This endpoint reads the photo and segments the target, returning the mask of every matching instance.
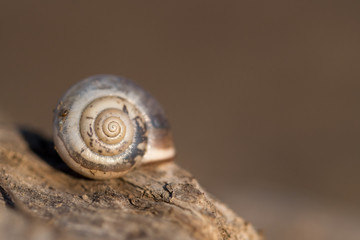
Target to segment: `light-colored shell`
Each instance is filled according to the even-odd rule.
[[[131,81],[120,77],[109,75],[97,75],[84,80],[71,87],[60,100],[54,113],[54,143],[59,154],[66,163],[75,171],[90,178],[99,179],[104,179],[120,177],[141,163],[146,163],[170,159],[175,156],[175,150],[168,122],[160,105],[151,95]]]

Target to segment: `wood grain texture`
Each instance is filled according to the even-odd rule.
[[[54,150],[52,142],[45,139],[31,131],[17,127],[0,115],[0,239],[125,239],[228,239],[258,240],[262,238],[251,225],[239,217],[224,205],[205,192],[193,176],[173,162],[149,165],[139,168],[122,178],[103,181],[90,180],[82,177],[73,172],[63,163]]]

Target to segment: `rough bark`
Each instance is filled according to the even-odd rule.
[[[251,225],[236,215],[228,208],[203,190],[197,181],[193,176],[172,162],[150,165],[141,167],[122,178],[104,181],[99,181],[83,178],[72,171],[63,163],[54,150],[52,142],[45,139],[31,131],[16,127],[0,114],[0,239],[139,239],[238,239],[257,240],[261,238]]]

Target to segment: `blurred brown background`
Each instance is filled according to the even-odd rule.
[[[360,69],[360,1],[354,1],[93,1],[0,1],[0,68],[1,72],[0,109],[8,113],[19,123],[33,128],[50,138],[52,130],[52,112],[58,99],[72,84],[90,75],[104,73],[121,75],[132,79],[152,93],[163,105],[172,124],[178,151],[177,163],[192,172],[209,191],[232,207],[235,211],[264,231],[268,239],[360,239],[360,150],[359,146],[360,134]]]

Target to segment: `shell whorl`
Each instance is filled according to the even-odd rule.
[[[100,97],[89,103],[82,112],[79,124],[81,136],[86,145],[92,152],[107,156],[115,156],[120,155],[124,158],[126,158],[127,149],[132,148],[137,148],[141,157],[145,151],[147,141],[145,120],[143,118],[141,113],[131,104],[124,99],[117,97],[110,96],[108,97]]]
[[[168,122],[162,109],[156,100],[145,91],[129,80],[111,75],[100,75],[88,78],[78,83],[68,90],[61,99],[55,111],[54,126],[54,141],[58,153],[71,168],[81,174],[91,178],[100,179],[112,178],[122,176],[141,162],[143,163],[164,160],[174,157],[175,151]]]

